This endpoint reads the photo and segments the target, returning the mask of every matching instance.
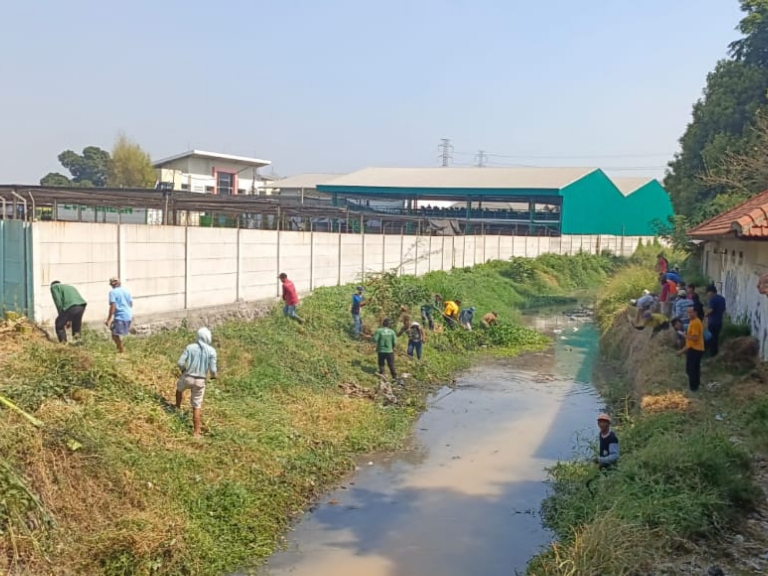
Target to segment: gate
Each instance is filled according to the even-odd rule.
[[[0,312],[15,311],[31,317],[32,307],[32,279],[31,228],[28,223],[16,220],[0,220]]]

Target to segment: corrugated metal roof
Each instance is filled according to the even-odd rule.
[[[480,189],[542,189],[559,190],[593,172],[597,168],[505,168],[487,167],[455,168],[444,167],[440,168],[368,168],[337,178],[326,185],[336,187],[395,188]]]
[[[751,198],[747,201],[695,227],[688,232],[689,236],[696,238],[716,237],[733,234],[738,237],[768,239],[768,190]]]
[[[343,176],[343,174],[315,173],[307,173],[273,181],[270,186],[283,189],[314,189],[316,186],[328,183]]]
[[[221,153],[210,152],[199,150],[191,150],[154,162],[152,167],[160,168],[177,160],[192,157],[226,161],[234,163],[245,164],[249,166],[262,167],[270,165],[272,161]]]
[[[639,177],[622,177],[618,178],[611,178],[612,181],[619,190],[624,196],[628,196],[649,183],[654,181],[655,179]]]

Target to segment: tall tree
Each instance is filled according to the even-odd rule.
[[[118,137],[113,149],[108,180],[109,186],[114,187],[139,188],[151,188],[155,185],[156,177],[150,157],[137,143],[133,142],[122,133]]]
[[[768,104],[768,0],[740,0],[745,16],[738,27],[744,36],[730,46],[730,57],[720,61],[708,76],[702,98],[694,104],[692,119],[680,140],[681,150],[670,164],[665,183],[677,213],[687,217],[691,223],[700,222],[712,213],[711,202],[717,199],[720,206],[729,205],[728,196],[734,193],[719,176],[732,156],[748,152],[755,134],[753,130],[756,114]]]
[[[50,173],[41,179],[41,185],[58,186],[71,185],[85,187],[105,187],[111,159],[109,152],[94,146],[90,146],[83,149],[82,154],[77,154],[71,150],[67,150],[58,155],[58,159],[62,166],[68,170],[72,177],[68,179],[60,173]]]

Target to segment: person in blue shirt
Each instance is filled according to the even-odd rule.
[[[682,279],[678,272],[675,270],[668,272],[665,276],[667,280],[671,280],[677,284],[678,284],[678,286],[682,283]]]
[[[358,286],[352,297],[352,303],[351,312],[354,324],[353,329],[355,337],[360,337],[362,329],[361,308],[366,305],[363,294],[364,290],[364,286]]]
[[[724,297],[718,294],[717,288],[713,285],[707,287],[706,292],[709,299],[706,315],[707,319],[707,327],[711,336],[708,342],[707,342],[711,356],[716,356],[719,351],[719,335],[722,329],[726,310],[726,301]]]
[[[133,301],[129,292],[121,286],[120,278],[112,277],[110,281],[111,290],[109,294],[109,313],[105,325],[111,329],[112,338],[117,348],[118,353],[124,353],[123,338],[129,334],[133,315],[132,309]]]

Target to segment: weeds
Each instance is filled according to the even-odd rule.
[[[573,287],[590,288],[601,283],[620,261],[612,258],[578,255],[576,265],[563,256],[531,261],[531,275],[520,275],[521,261],[491,263],[474,268],[428,274],[421,279],[385,274],[371,280],[366,292],[371,304],[364,309],[364,333],[371,334],[383,316],[395,316],[402,305],[417,319],[420,305],[438,293],[476,307],[479,316],[492,310],[501,315],[498,327],[428,333],[423,362],[413,362],[404,355],[405,342],[398,342],[397,361],[401,371],[413,374],[393,407],[369,399],[378,384],[372,343],[349,338],[351,286],[318,290],[300,304],[304,325],[286,321],[278,310],[255,323],[231,322],[213,331],[222,377],[207,387],[203,418],[204,443],[191,442],[189,409],[172,409],[177,357],[194,336],[186,329],[163,332],[145,339],[129,338],[126,355],[117,357],[110,343],[86,331],[82,346],[58,346],[32,333],[11,331],[4,335],[0,357],[0,393],[43,422],[40,430],[29,425],[21,415],[0,408],[0,571],[121,575],[220,574],[251,566],[272,552],[292,519],[351,468],[354,457],[361,452],[395,449],[405,440],[430,391],[450,380],[454,372],[469,365],[474,350],[508,354],[545,345],[547,339],[518,325],[519,308],[534,298],[566,298]],[[340,392],[345,389],[371,392],[353,397]]]

